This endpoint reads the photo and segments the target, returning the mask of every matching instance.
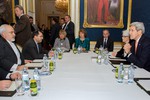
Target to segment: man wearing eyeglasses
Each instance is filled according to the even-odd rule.
[[[130,40],[130,35],[128,30],[124,30],[123,32],[122,30],[122,41],[125,45],[126,44],[133,42]],[[113,56],[122,58],[126,58],[127,55],[124,51],[123,47],[117,52],[113,52],[112,55]]]
[[[2,72],[7,72],[5,73],[4,74],[13,72],[17,70],[22,70],[24,67],[24,60],[22,55],[16,46],[13,42],[15,41],[15,36],[14,29],[9,25],[4,24],[4,26],[3,24],[0,28],[0,36],[1,34],[0,41],[0,70],[5,70]],[[5,76],[8,77],[9,77],[9,75]]]

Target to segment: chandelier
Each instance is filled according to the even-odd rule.
[[[63,12],[64,12],[64,13],[68,11],[68,0],[56,0],[55,2],[55,6],[58,11]]]

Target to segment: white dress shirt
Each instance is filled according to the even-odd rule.
[[[7,41],[10,45],[16,55],[17,59],[17,63],[12,66],[10,70],[11,71],[16,71],[16,70],[19,64],[20,66],[21,64],[21,62],[20,53],[17,48],[15,44],[12,42],[7,40]]]
[[[70,22],[69,20],[66,24],[65,26],[64,24],[64,29],[65,31],[67,27]]]

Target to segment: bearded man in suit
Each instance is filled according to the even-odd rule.
[[[17,70],[19,70],[19,71],[23,69],[26,66],[22,65],[24,64],[24,59],[22,55],[18,49],[14,42],[15,40],[15,36],[14,29],[9,25],[4,24],[4,26],[3,24],[0,28],[0,36],[1,34],[0,41],[0,71],[1,75],[0,76],[4,76],[2,77],[4,78],[9,76],[8,73],[11,73]]]

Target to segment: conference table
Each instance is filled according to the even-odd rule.
[[[120,83],[118,83],[116,77],[115,79],[115,74],[112,70],[115,68],[110,64],[106,64],[108,65],[102,64],[100,65],[96,63],[96,61],[91,59],[91,57],[96,57],[97,55],[91,51],[87,53],[75,54],[74,55],[72,51],[69,53],[64,53],[63,55],[63,59],[59,60],[58,58],[56,61],[56,68],[52,73],[51,75],[47,76],[41,76],[41,84],[42,88],[39,92],[37,96],[33,97],[30,96],[30,91],[25,92],[25,95],[21,96],[17,96],[16,93],[14,96],[10,97],[0,97],[0,100],[150,100],[150,95],[149,95],[134,82],[130,84],[126,82]],[[135,70],[135,78],[150,78],[150,73],[143,69],[137,68]],[[32,70],[29,71],[32,73]]]

